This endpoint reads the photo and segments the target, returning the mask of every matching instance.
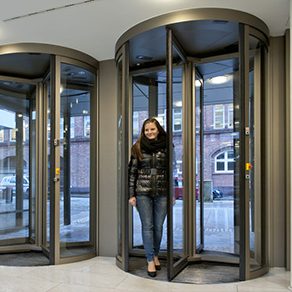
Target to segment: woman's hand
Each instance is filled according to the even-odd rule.
[[[136,197],[131,197],[129,200],[129,202],[132,206],[136,207]]]

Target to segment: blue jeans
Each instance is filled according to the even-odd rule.
[[[154,261],[154,257],[158,256],[162,237],[163,229],[163,223],[165,219],[167,211],[167,196],[157,196],[153,197],[145,195],[139,195],[136,197],[137,203],[137,209],[138,209],[142,225],[142,238],[146,254],[147,262]]]

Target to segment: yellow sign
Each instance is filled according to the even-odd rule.
[[[253,166],[249,163],[246,163],[246,169],[247,171],[251,170]]]
[[[60,172],[60,168],[56,168],[56,174],[58,174],[59,176]]]

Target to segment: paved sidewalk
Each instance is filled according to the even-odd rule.
[[[204,205],[204,232],[205,250],[218,251],[232,253],[234,252],[234,223],[233,200],[220,200],[212,202],[206,202]],[[183,243],[183,228],[182,224],[183,220],[183,200],[177,200],[173,208],[174,225],[173,226],[174,248],[177,249],[182,249]],[[134,246],[142,245],[141,226],[138,212],[134,209],[134,224],[133,228]],[[162,251],[167,248],[167,220],[164,221],[164,231],[161,246]],[[200,228],[199,215],[200,207],[198,203],[196,207],[197,217],[196,235],[200,235]],[[201,241],[197,238],[197,243]]]

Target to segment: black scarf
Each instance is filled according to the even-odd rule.
[[[152,153],[156,151],[158,149],[165,149],[166,147],[166,136],[167,135],[159,134],[157,138],[157,140],[153,139],[149,139],[145,136],[142,137],[140,141],[141,149],[145,150],[148,153]]]

